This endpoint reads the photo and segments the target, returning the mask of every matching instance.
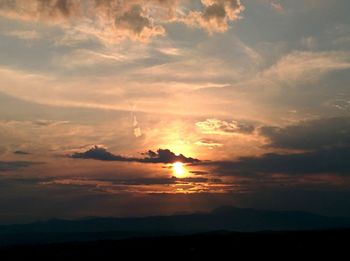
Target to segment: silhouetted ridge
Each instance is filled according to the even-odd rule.
[[[77,241],[97,238],[100,239],[113,239],[128,238],[138,236],[150,236],[180,235],[218,231],[232,231],[245,232],[264,231],[268,230],[275,231],[300,230],[321,230],[339,228],[350,228],[350,218],[336,218],[317,215],[305,212],[260,210],[225,206],[214,210],[208,213],[199,213],[168,216],[160,216],[136,218],[89,218],[77,220],[64,220],[56,219],[48,221],[21,225],[0,226],[0,243],[5,244],[23,242],[40,242],[71,241],[73,237]]]

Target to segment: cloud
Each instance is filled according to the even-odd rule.
[[[309,82],[314,81],[319,79],[319,76],[334,71],[350,69],[349,53],[345,51],[313,52],[301,52],[297,51],[287,55],[282,58],[274,65],[262,73],[262,77],[266,80],[279,81],[286,83],[291,83],[300,82],[301,80]]]
[[[150,1],[149,5],[144,5],[142,1],[103,1],[93,0],[83,1],[58,0],[56,1],[49,1],[53,4],[47,4],[37,10],[42,18],[44,13],[44,20],[52,21],[56,19],[59,23],[62,21],[79,32],[96,37],[104,42],[113,42],[122,40],[126,38],[146,42],[151,38],[156,36],[165,34],[165,30],[162,25],[155,24],[154,20],[149,14],[153,6],[159,7],[158,1]],[[162,5],[164,9],[166,7]]]
[[[179,161],[183,163],[195,163],[200,161],[200,160],[182,155],[183,154],[178,155],[167,149],[160,149],[156,152],[150,150],[144,154],[144,155],[148,156],[146,158],[142,159],[142,162],[159,163],[173,163]]]
[[[205,171],[201,171],[193,170],[195,171],[190,171],[190,173],[196,175],[201,175],[199,176],[203,175],[206,175],[211,174],[209,172]]]
[[[188,16],[183,20],[187,24],[193,26],[201,27],[207,30],[210,34],[216,32],[224,32],[228,30],[229,22],[236,20],[240,18],[240,13],[244,10],[244,6],[241,4],[240,0],[202,0],[201,2],[205,7],[203,11],[194,11],[190,12]]]
[[[53,25],[60,25],[64,28],[74,28],[78,32],[93,36],[105,42],[111,42],[127,38],[136,39],[142,41],[147,41],[152,37],[164,34],[164,28],[160,25],[154,24],[154,20],[149,14],[153,8],[158,8],[167,9],[172,7],[161,3],[167,1],[157,1],[159,0],[149,1],[146,5],[142,0],[125,1],[103,0],[86,0],[88,1],[77,0],[0,0],[0,15],[4,16],[11,19],[18,19],[22,20],[47,23]]]
[[[156,152],[150,150],[142,155],[146,156],[143,158],[123,157],[125,156],[115,155],[111,153],[104,148],[96,146],[84,152],[80,153],[75,153],[69,157],[79,159],[92,159],[104,161],[120,161],[129,162],[152,163],[173,163],[179,161],[185,163],[194,163],[199,162],[199,160],[191,157],[187,157],[181,154],[177,155],[167,149],[160,149]]]
[[[205,121],[197,122],[196,125],[202,133],[207,134],[216,134],[223,135],[228,134],[247,133],[252,133],[255,129],[256,128],[252,125],[247,123],[235,121],[235,120],[230,121],[226,121],[212,118],[210,119],[206,119]]]
[[[173,184],[196,183],[219,183],[223,181],[220,179],[213,179],[198,177],[178,178],[174,177],[168,178],[158,177],[160,178],[154,177],[156,178],[143,178],[129,179],[111,180],[99,179],[77,178],[57,178],[40,181],[40,184],[45,185],[68,185],[91,186],[102,187],[125,186],[133,186],[154,185],[169,185]]]
[[[54,177],[56,178],[38,180],[39,187],[49,188],[55,187],[56,189],[60,188],[69,187],[76,189],[83,188],[90,192],[107,194],[111,195],[116,194],[120,195],[125,194],[168,194],[189,193],[193,194],[200,193],[223,193],[223,191],[231,191],[235,189],[235,185],[229,184],[225,184],[221,179],[215,178],[190,177],[186,178],[179,178],[173,177],[169,178],[165,177],[141,178],[129,179],[96,179],[75,177],[69,178],[64,178]]]
[[[218,141],[209,139],[203,139],[201,140],[200,140],[195,143],[197,146],[201,146],[210,148],[211,149],[219,147],[221,147],[224,145]]]
[[[140,126],[137,120],[136,114],[135,116],[134,114],[133,121],[133,129],[134,135],[137,139],[138,138],[142,136],[142,131]]]
[[[326,106],[330,107],[329,101],[335,96],[337,92],[345,93],[342,103],[346,106],[348,99],[347,84],[348,80],[345,76],[350,67],[349,57],[349,52],[345,51],[309,52],[292,51],[264,69],[260,72],[252,75],[221,88],[204,88],[194,94],[204,101],[201,108],[208,107],[213,111],[215,108],[227,118],[234,112],[241,118],[250,119],[261,122],[273,122],[280,124],[287,121],[304,119],[317,115],[321,117],[329,116],[330,110]],[[298,113],[294,115],[289,115],[286,113],[295,109]],[[218,100],[217,104],[211,104]]]
[[[19,150],[15,151],[14,150],[14,154],[21,155],[30,155],[30,153],[25,151]]]
[[[39,164],[34,162],[20,161],[0,161],[0,171],[12,171],[23,168],[29,167],[36,164]]]
[[[262,127],[259,132],[270,139],[269,147],[303,150],[315,150],[336,147],[342,147],[346,146],[350,147],[350,117],[340,117],[338,118],[334,118],[320,119],[308,121],[304,121],[297,124],[284,127]]]
[[[37,40],[41,38],[41,35],[37,32],[33,30],[26,30],[28,31],[22,30],[13,30],[15,31],[2,32],[2,34],[24,40]]]
[[[77,49],[67,54],[63,55],[54,58],[54,62],[59,66],[65,69],[69,69],[69,70],[82,68],[86,68],[96,66],[100,66],[109,65],[117,63],[132,62],[135,58],[131,56],[129,58],[125,55],[120,53],[116,54],[111,54],[104,52],[98,52],[90,50],[84,49]],[[140,54],[139,58],[142,58]]]
[[[281,14],[285,14],[286,11],[285,10],[281,3],[280,3],[276,1],[271,1],[270,4],[271,8],[275,11]]]
[[[272,153],[266,154],[260,157],[242,157],[236,161],[232,161],[213,163],[210,164],[216,165],[218,174],[221,175],[244,176],[248,177],[252,175],[266,174],[267,175],[277,174],[298,175],[314,175],[323,174],[346,175],[350,174],[349,172],[350,166],[350,147],[344,148],[323,149],[311,152],[290,154],[280,154]]]
[[[96,146],[93,147],[85,152],[79,153],[78,152],[73,154],[71,157],[73,158],[82,159],[92,159],[104,161],[132,161],[131,159],[120,156],[117,156],[109,152],[104,148]]]
[[[67,121],[61,121],[45,120],[36,120],[32,122],[32,124],[43,127],[54,126],[62,125],[64,124],[68,124],[71,122]]]
[[[160,26],[152,26],[150,19],[143,15],[143,11],[141,6],[135,5],[121,16],[116,19],[116,25],[119,29],[124,31],[130,34],[130,38],[136,35],[139,39],[146,40],[157,35],[165,35],[165,29]]]
[[[350,165],[350,117],[343,117],[341,118],[331,118],[305,121],[284,127],[261,127],[260,133],[271,140],[267,146],[268,148],[294,150],[302,150],[298,153],[268,153],[258,157],[256,156],[242,157],[237,160],[217,163],[209,163],[217,166],[218,172],[224,175],[243,175],[270,174],[305,175],[311,174],[315,175],[320,174],[349,175]]]
[[[105,42],[116,42],[127,38],[146,42],[156,36],[161,36],[166,34],[164,24],[169,23],[178,22],[193,26],[204,28],[209,32],[222,32],[228,30],[228,23],[239,18],[239,14],[245,9],[239,0],[201,0],[203,10],[191,10],[186,13],[183,10],[191,9],[191,3],[179,0],[152,0],[148,1],[140,0],[121,1],[115,0],[21,0],[0,0],[0,15],[10,19],[18,19],[27,21],[42,22],[49,24],[62,26],[64,29],[73,28],[78,32],[93,36]]]

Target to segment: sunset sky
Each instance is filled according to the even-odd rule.
[[[13,223],[55,218],[76,218],[90,216],[140,216],[202,211],[225,205],[284,210],[304,210],[327,215],[350,216],[350,0],[88,0],[0,0],[0,223]]]

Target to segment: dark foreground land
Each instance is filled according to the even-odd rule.
[[[330,260],[349,260],[350,250],[350,230],[339,230],[296,232],[260,232],[250,233],[216,232],[184,236],[178,236],[124,239],[120,240],[50,244],[16,246],[0,247],[0,260],[92,260],[132,260],[129,258],[138,258],[138,260],[191,260],[200,260],[204,258],[211,260],[240,260],[244,258],[255,257],[261,259],[265,257],[276,260],[295,260],[301,258],[309,258],[313,260],[317,258],[326,258]]]

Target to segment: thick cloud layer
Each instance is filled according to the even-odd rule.
[[[285,127],[263,127],[260,132],[271,140],[268,147],[285,149],[300,150],[305,151],[298,153],[285,153],[281,154],[275,153],[271,153],[265,154],[260,157],[242,157],[235,161],[212,163],[217,166],[218,173],[222,175],[242,175],[269,174],[306,175],[310,174],[315,175],[322,174],[345,175],[350,175],[350,119],[346,117],[341,118],[333,118],[307,121],[297,124]]]
[[[243,157],[236,161],[213,163],[213,164],[217,165],[218,174],[222,175],[243,176],[250,177],[253,175],[263,174],[270,175],[275,174],[298,175],[316,175],[323,174],[346,175],[350,175],[350,147],[343,148],[320,150],[313,152],[294,154],[275,154],[277,153],[266,154],[261,157]]]
[[[344,117],[339,118],[332,118],[307,121],[294,125],[288,126],[283,128],[279,127],[263,127],[261,130],[261,134],[269,138],[271,142],[269,146],[279,148],[293,149],[310,150],[315,150],[325,148],[350,146],[350,118]]]
[[[163,25],[170,22],[177,22],[184,23],[190,26],[201,27],[210,32],[222,32],[228,30],[228,23],[239,18],[239,15],[244,9],[239,0],[202,0],[202,9],[198,10],[183,11],[191,8],[191,4],[186,1],[176,0],[152,0],[148,1],[140,0],[130,0],[126,1],[112,0],[0,0],[0,15],[12,19],[18,19],[32,21],[40,21],[52,24],[62,25],[65,27],[71,27],[82,33],[95,36],[103,41],[114,42],[126,38],[143,41],[149,41],[152,37],[162,35],[166,33]]]
[[[167,149],[160,149],[156,152],[149,150],[148,152],[144,153],[145,157],[143,158],[138,158],[126,157],[112,154],[105,149],[101,147],[95,146],[87,151],[80,153],[75,153],[70,157],[78,159],[92,159],[104,161],[122,161],[129,162],[152,163],[173,163],[179,161],[183,163],[196,163],[200,160],[189,157],[187,157],[181,154],[177,155]]]

